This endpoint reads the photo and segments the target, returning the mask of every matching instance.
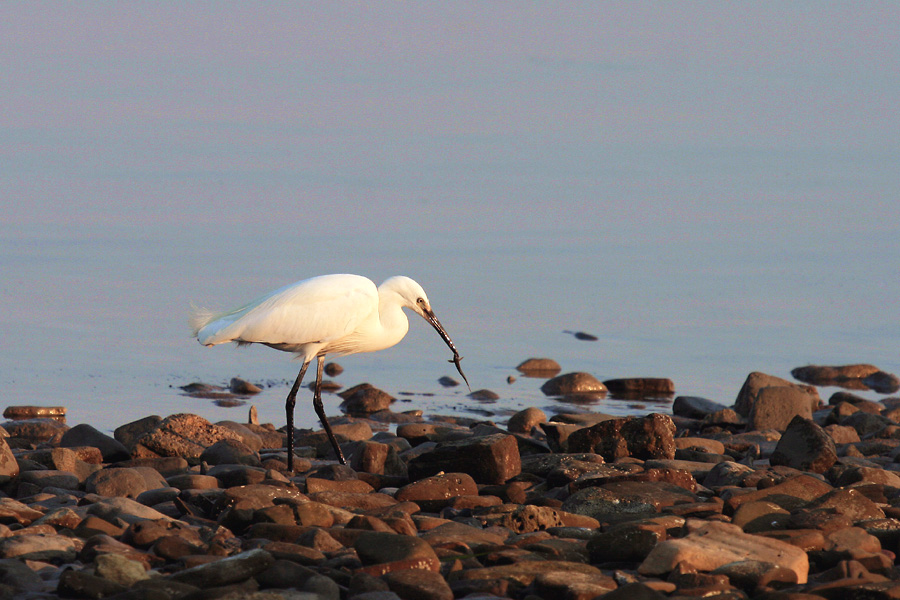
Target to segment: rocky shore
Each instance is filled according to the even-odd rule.
[[[435,600],[502,597],[574,600],[692,598],[788,600],[900,598],[900,405],[900,396],[868,400],[849,390],[864,389],[894,395],[900,385],[896,377],[865,364],[840,367],[804,367],[793,372],[799,383],[751,372],[729,408],[702,398],[674,397],[671,413],[621,419],[589,412],[548,416],[538,408],[524,409],[504,423],[392,413],[387,394],[365,385],[345,391],[344,416],[331,421],[349,465],[338,464],[323,432],[298,430],[295,473],[286,472],[285,434],[269,424],[206,421],[197,415],[152,416],[120,426],[111,437],[86,424],[65,425],[62,409],[7,408],[0,446],[0,598],[216,599]],[[664,379],[619,379],[601,383],[586,373],[557,375],[547,361],[537,361],[547,394],[597,394],[613,387],[627,394],[666,393],[674,387]],[[823,401],[816,385],[847,387]]]

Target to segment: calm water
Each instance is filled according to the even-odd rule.
[[[500,414],[533,404],[551,411],[573,408],[543,397],[537,380],[505,381],[519,362],[534,355],[555,358],[565,371],[585,370],[599,377],[671,377],[680,393],[731,403],[748,372],[760,370],[785,377],[799,364],[866,362],[900,373],[899,119],[892,106],[900,81],[897,10],[890,5],[845,11],[841,4],[799,3],[743,6],[691,5],[683,13],[650,5],[577,3],[562,11],[531,4],[528,11],[466,3],[373,8],[289,5],[244,13],[240,4],[73,6],[35,3],[5,6],[0,27],[4,112],[0,113],[0,249],[3,342],[0,357],[1,404],[66,405],[70,423],[88,422],[105,430],[146,415],[196,412],[212,420],[246,418],[246,408],[224,408],[180,395],[178,386],[194,381],[223,384],[235,375],[268,385],[255,401],[262,419],[283,425],[283,397],[299,366],[271,348],[202,348],[188,336],[187,315],[190,302],[224,309],[294,280],[326,272],[356,272],[374,279],[405,273],[420,281],[462,354],[472,387],[493,389],[502,399],[481,405],[436,381],[454,372],[445,346],[426,323],[414,320],[403,344],[382,353],[342,358],[344,386],[367,381],[400,397],[397,409],[422,408],[431,413]],[[666,410],[668,405],[608,401],[579,408],[619,413]],[[307,398],[298,400],[298,424],[314,425]],[[599,341],[578,341],[565,330],[592,332]],[[337,415],[337,397],[328,395],[325,409]]]

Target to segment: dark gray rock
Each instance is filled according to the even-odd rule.
[[[778,442],[770,460],[771,465],[782,465],[806,471],[817,473],[824,473],[833,466],[837,459],[836,447],[833,440],[821,427],[811,420],[796,415],[791,421]]]

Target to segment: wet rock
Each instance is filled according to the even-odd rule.
[[[605,394],[607,390],[606,386],[589,373],[579,372],[574,372],[557,376],[550,379],[541,386],[541,390],[545,395],[552,396],[561,396],[583,394]]]
[[[811,420],[796,415],[789,423],[770,458],[770,464],[775,465],[783,465],[802,470],[817,473],[825,473],[836,462],[837,456],[834,442],[831,438],[821,427]]]
[[[91,446],[99,449],[105,462],[115,462],[127,460],[131,457],[126,447],[112,437],[99,431],[88,424],[80,424],[74,426],[63,434],[58,445],[65,447]]]
[[[798,583],[806,583],[809,570],[809,560],[804,551],[792,545],[773,539],[743,533],[739,527],[731,524],[715,522],[699,523],[686,537],[663,541],[654,548],[640,566],[639,572],[646,575],[662,575],[671,571],[679,564],[683,567],[707,572],[730,563],[749,560],[772,563],[790,570],[796,574]]]
[[[767,387],[786,387],[808,394],[810,405],[809,409],[810,413],[817,408],[820,402],[817,392],[813,386],[796,384],[774,376],[759,372],[752,372],[748,376],[739,392],[733,409],[742,417],[749,417],[760,390]],[[785,425],[791,420],[786,419]]]
[[[873,365],[867,364],[853,364],[849,365],[833,366],[809,365],[795,368],[790,372],[794,378],[805,383],[820,386],[842,386],[846,383],[854,381],[858,382],[870,375],[880,370]]]
[[[12,420],[24,420],[40,418],[50,418],[65,423],[66,413],[66,408],[62,406],[44,406],[22,405],[6,406],[2,415],[4,418]]]
[[[642,418],[612,419],[572,433],[568,439],[568,452],[592,452],[601,455],[608,463],[627,456],[643,459],[657,458],[666,459],[673,459],[675,455],[674,435],[675,426],[670,417],[655,413]]]
[[[352,416],[363,417],[374,413],[380,411],[388,409],[395,400],[392,396],[381,390],[373,387],[366,387],[353,390],[353,393],[345,395],[341,394],[344,399],[340,407],[342,411]]]
[[[234,394],[243,395],[250,395],[259,393],[263,390],[258,386],[250,382],[240,378],[235,377],[230,380],[229,385],[229,391]]]
[[[544,411],[534,407],[530,407],[514,414],[507,423],[507,427],[510,432],[515,433],[529,434],[533,428],[543,423],[547,422],[547,417]]]
[[[622,378],[605,380],[603,383],[611,393],[628,397],[645,397],[655,395],[670,395],[674,394],[675,388],[674,382],[670,379],[664,378]]]
[[[728,407],[702,397],[686,396],[678,396],[674,398],[672,409],[673,415],[695,419],[702,419],[707,416]]]
[[[521,472],[521,461],[515,436],[499,433],[490,435],[440,443],[434,448],[411,459],[408,465],[410,479],[415,480],[430,476],[442,471],[468,473],[479,483],[490,484],[501,484]]]
[[[529,358],[518,365],[516,369],[526,377],[545,378],[549,378],[554,376],[560,372],[561,368],[557,362],[548,358]]]
[[[499,399],[501,397],[496,393],[487,389],[480,389],[472,392],[467,396],[473,399],[481,401],[491,401]]]
[[[329,362],[325,364],[324,369],[325,374],[331,377],[335,377],[343,373],[344,371],[343,367],[337,363],[333,362]]]
[[[886,394],[892,394],[900,390],[900,379],[895,375],[881,371],[878,371],[863,378],[862,383],[871,389],[879,393]]]
[[[451,377],[447,376],[443,376],[438,379],[438,383],[444,387],[455,387],[459,385],[459,381],[458,381]]]

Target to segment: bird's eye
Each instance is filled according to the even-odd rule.
[[[424,299],[420,297],[421,298],[418,298],[416,302],[420,305],[424,305],[425,303]]]

